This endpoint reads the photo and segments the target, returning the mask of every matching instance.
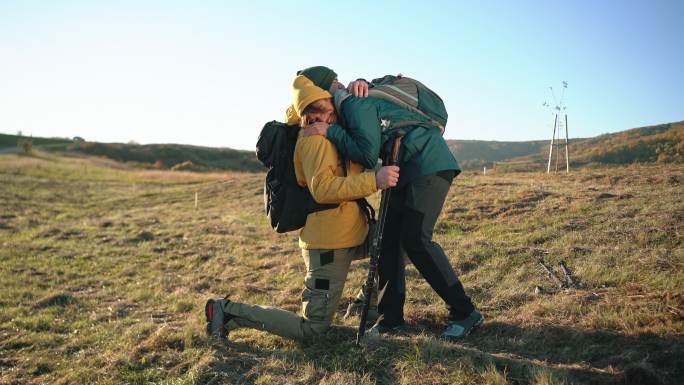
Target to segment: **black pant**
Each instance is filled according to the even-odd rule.
[[[382,249],[378,267],[379,275],[379,289],[386,287],[378,308],[383,326],[395,326],[404,322],[403,315],[403,308],[406,296],[404,254],[406,254],[420,273],[436,292],[448,305],[451,319],[457,320],[465,318],[473,311],[474,307],[448,260],[441,246],[432,240],[434,227],[441,211],[452,181],[455,175],[455,171],[444,171],[438,173],[418,178],[401,187],[392,189],[383,237]]]

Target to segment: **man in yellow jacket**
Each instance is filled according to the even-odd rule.
[[[323,136],[303,136],[301,131],[295,148],[294,161],[296,177],[299,184],[307,187],[316,201],[323,204],[340,204],[336,208],[315,212],[308,215],[305,225],[300,233],[299,243],[307,270],[302,295],[302,316],[283,310],[267,306],[245,304],[227,299],[210,299],[205,306],[208,334],[224,338],[231,330],[242,327],[256,328],[289,338],[302,339],[322,334],[329,328],[343,290],[347,274],[352,260],[362,258],[365,253],[364,243],[368,230],[367,220],[356,200],[370,195],[378,190],[395,186],[399,177],[399,169],[395,166],[384,167],[377,171],[363,171],[363,166],[341,159],[336,147]],[[304,75],[298,75],[293,82],[293,105],[288,111],[288,122],[299,121],[301,128],[318,122],[335,123],[336,115],[330,93],[318,87]]]

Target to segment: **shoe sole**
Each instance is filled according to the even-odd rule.
[[[217,315],[217,312],[221,311],[219,303],[213,299],[209,299],[205,305],[206,332],[207,336],[217,336],[221,338],[225,338],[227,333],[225,328],[222,324],[218,329],[218,334],[215,333],[212,325],[215,319],[214,315]],[[221,322],[220,319],[216,321]]]

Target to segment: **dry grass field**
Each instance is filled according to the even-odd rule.
[[[141,170],[108,160],[40,153],[34,156],[0,155],[0,384],[476,384],[684,384],[684,251],[682,234],[684,219],[684,166],[659,165],[606,168],[553,175],[529,173],[478,175],[467,173],[456,179],[436,231],[436,239],[443,245],[468,290],[487,318],[482,327],[462,343],[447,343],[436,338],[448,315],[437,297],[412,267],[408,269],[406,314],[411,333],[375,341],[360,349],[353,346],[355,320],[341,319],[346,303],[341,303],[335,328],[320,340],[295,342],[254,330],[239,330],[222,343],[204,337],[203,308],[206,298],[227,295],[241,301],[271,305],[298,311],[304,270],[294,234],[278,235],[270,231],[262,212],[262,173],[204,174]],[[366,262],[356,262],[345,289],[346,302],[364,279]],[[541,267],[540,259],[563,279],[560,263],[567,265],[574,283],[559,287]]]

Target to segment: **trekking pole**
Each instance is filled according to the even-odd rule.
[[[369,269],[366,282],[363,288],[364,294],[364,300],[360,323],[356,338],[356,345],[360,345],[360,342],[365,333],[366,323],[371,301],[372,294],[381,248],[385,222],[389,205],[391,187],[382,191],[376,231],[371,241]],[[398,163],[400,146],[403,136],[400,132],[393,140],[391,151],[385,158],[383,162],[383,166],[395,165]]]

